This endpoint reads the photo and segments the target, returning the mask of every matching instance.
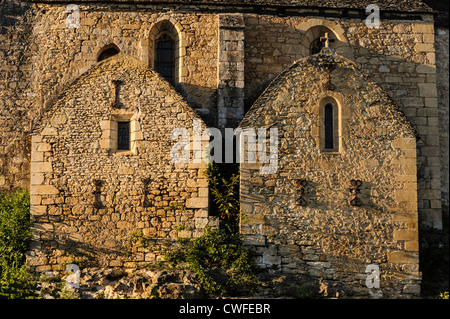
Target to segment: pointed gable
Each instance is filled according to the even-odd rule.
[[[32,220],[37,232],[28,263],[39,271],[55,266],[61,259],[55,257],[74,253],[83,257],[90,265],[114,266],[155,262],[161,253],[162,245],[181,237],[192,238],[201,234],[205,227],[215,225],[215,218],[208,216],[208,190],[204,163],[182,164],[175,163],[171,155],[172,146],[180,139],[173,139],[172,133],[178,129],[192,134],[194,124],[205,125],[170,84],[156,72],[143,63],[123,53],[119,53],[96,64],[63,92],[47,113],[48,120],[32,139],[31,174]],[[141,247],[130,247],[130,236],[139,236],[145,244]],[[130,257],[123,254],[124,249],[130,252]],[[180,230],[180,223],[189,231]]]
[[[278,268],[281,272],[302,274],[342,282],[357,296],[367,296],[374,292],[358,282],[370,267],[375,267],[384,280],[382,293],[384,297],[404,293],[407,285],[419,287],[420,277],[418,270],[418,236],[416,142],[415,131],[404,115],[383,90],[358,69],[355,64],[334,53],[331,49],[324,49],[318,54],[299,60],[274,79],[248,112],[240,125],[242,130],[277,129],[278,143],[276,169],[264,175],[260,163],[252,163],[248,160],[240,164],[241,208],[245,216],[241,224],[241,231],[247,244],[255,253],[261,267]],[[250,143],[244,139],[244,149],[249,151]],[[263,149],[258,143],[257,149]]]

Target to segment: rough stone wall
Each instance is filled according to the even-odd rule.
[[[187,128],[192,135],[194,119],[201,121],[195,113],[167,82],[143,63],[121,53],[95,65],[64,92],[51,108],[48,114],[48,122],[32,137],[31,188],[31,210],[34,238],[28,257],[28,265],[39,271],[56,270],[75,253],[91,265],[132,267],[139,263],[153,263],[160,258],[161,250],[179,237],[188,238],[199,236],[207,225],[214,227],[217,219],[208,216],[208,185],[205,174],[205,164],[174,164],[169,155],[175,142],[170,139],[171,132],[176,128]],[[114,122],[130,118],[131,151],[115,151],[113,141],[118,134],[114,131]],[[113,80],[121,80],[117,97],[120,104],[120,109],[111,106],[115,98]]]
[[[286,20],[282,18],[268,16],[248,15],[245,15],[245,59],[246,63],[245,68],[245,91],[246,105],[248,109],[272,79],[295,61],[301,58],[300,42],[301,36],[301,32],[290,23],[291,19]]]
[[[441,206],[448,211],[448,147],[448,86],[446,56],[448,52],[448,29],[434,30],[431,15],[422,15],[422,19],[382,20],[381,29],[368,29],[362,19],[332,17],[322,18],[306,16],[277,16],[273,14],[244,14],[244,35],[237,40],[237,46],[244,39],[244,56],[240,49],[235,52],[232,43],[220,42],[220,30],[219,15],[209,8],[189,7],[191,11],[166,9],[161,6],[132,5],[123,3],[119,5],[81,5],[80,28],[67,29],[65,5],[33,3],[11,0],[0,2],[0,191],[9,190],[18,186],[29,187],[30,180],[31,132],[43,122],[58,96],[76,79],[95,64],[99,52],[106,44],[115,43],[123,52],[148,63],[150,30],[159,21],[168,19],[177,25],[181,35],[179,52],[184,60],[178,75],[184,80],[176,88],[210,127],[218,124],[218,96],[230,97],[240,108],[243,95],[246,106],[250,106],[271,80],[296,60],[304,56],[309,41],[313,40],[317,30],[330,30],[335,41],[331,45],[337,52],[354,61],[397,102],[418,132],[418,169],[419,211],[422,224],[441,228]],[[244,63],[244,92],[237,96],[226,90],[218,91],[221,81],[226,79],[226,72],[220,70],[230,58],[237,69],[231,80],[239,82]],[[221,45],[227,45],[227,54],[220,58]],[[333,15],[333,10],[322,11],[326,15]]]
[[[443,218],[447,218],[447,223],[449,216],[449,103],[449,29],[441,27],[435,29],[436,40],[435,44],[436,50],[436,69],[438,93],[439,117],[440,148],[440,152],[442,199]]]
[[[439,138],[438,96],[436,82],[436,65],[433,18],[429,15],[423,15],[421,20],[381,20],[380,29],[369,29],[361,19],[262,16],[247,14],[245,34],[246,43],[245,88],[246,108],[248,109],[274,77],[298,59],[310,53],[306,50],[310,42],[326,31],[335,41],[330,44],[338,53],[358,63],[359,67],[389,94],[399,105],[418,132],[420,140],[418,144],[419,200],[421,223],[437,228],[442,228],[441,181]],[[313,29],[319,30],[323,33],[318,33]],[[441,83],[449,83],[442,79]]]
[[[414,125],[418,133],[419,139],[417,144],[418,154],[417,160],[418,170],[418,180],[419,216],[421,224],[442,229],[441,185],[441,175],[439,153],[439,125],[437,95],[434,38],[434,29],[432,20],[427,18],[422,22],[410,23],[406,21],[401,21],[382,24],[382,29],[377,31],[377,33],[359,28],[358,32],[354,32],[349,40],[352,47],[357,47],[359,52],[355,54],[356,62],[398,103],[410,122]]]
[[[353,291],[354,296],[368,297],[374,295],[390,298],[418,296],[420,289],[420,275],[419,271],[416,154],[416,139],[413,128],[389,97],[377,84],[370,80],[352,63],[326,49],[321,54],[300,60],[275,79],[246,115],[241,124],[241,129],[269,127],[278,128],[279,144],[278,170],[273,174],[260,174],[260,164],[247,161],[241,165],[241,208],[244,213],[241,223],[241,230],[248,245],[254,249],[259,264],[264,267],[274,268],[287,273],[300,273],[343,283]],[[320,150],[320,114],[319,107],[321,100],[330,96],[338,100],[340,151],[328,153]],[[376,264],[380,270],[380,289],[366,287],[366,266]],[[361,202],[360,206],[351,206],[351,179],[363,181],[357,196]],[[336,87],[332,90],[325,90],[323,86],[329,79],[324,65],[331,62],[335,67],[331,72],[331,83]],[[302,179],[307,180],[302,190],[297,182]],[[249,143],[245,140],[245,149],[248,153]]]
[[[31,76],[33,70],[31,59],[34,50],[31,45],[32,21],[33,15],[28,5],[20,1],[1,1],[0,6],[0,192],[9,191],[17,187],[28,188],[29,182],[29,149],[27,143],[27,135],[30,130],[30,122],[34,115],[28,102],[32,97],[33,92],[28,80]]]
[[[65,22],[67,17],[65,6],[40,4],[37,9],[38,13],[35,23],[36,44],[39,49],[38,55],[40,59],[39,72],[40,82],[49,99],[61,90],[61,86],[67,85],[96,62],[101,49],[111,43],[115,44],[125,53],[142,60],[148,55],[149,46],[148,41],[150,31],[155,23],[162,20],[170,20],[180,24],[182,36],[181,42],[185,50],[183,54],[184,73],[179,75],[187,82],[181,83],[183,93],[189,103],[207,117],[210,109],[214,108],[212,97],[217,87],[216,79],[217,49],[217,16],[210,14],[142,11],[130,11],[125,8],[108,8],[93,6],[80,6],[80,28],[68,29]]]
[[[97,62],[97,58],[102,48],[111,43],[117,44],[121,51],[142,60],[147,56],[149,32],[155,23],[163,19],[171,19],[181,25],[184,64],[182,77],[185,82],[177,84],[177,88],[193,108],[211,125],[215,125],[217,118],[215,100],[217,85],[217,16],[213,14],[142,11],[130,11],[125,8],[108,8],[91,5],[80,6],[80,27],[69,29],[66,25],[65,5],[30,4],[22,1],[3,1],[0,5],[0,123],[0,190],[5,191],[18,187],[28,188],[30,177],[30,151],[29,147],[32,128],[42,122],[45,111],[65,88]]]

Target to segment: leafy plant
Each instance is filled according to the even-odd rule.
[[[145,237],[142,231],[143,230],[138,230],[131,232],[129,235],[129,245],[132,246],[137,245],[137,247],[145,247],[146,244],[148,239]]]
[[[184,243],[181,247],[171,250],[166,253],[165,258],[170,264],[175,265],[182,263],[187,263],[189,268],[196,273],[207,293],[223,295],[231,293],[244,286],[253,286],[255,279],[253,269],[253,265],[238,233],[232,234],[225,229],[212,229],[208,228],[203,235],[188,243]]]
[[[15,264],[11,265],[3,264],[2,267],[2,272],[0,280],[0,298],[19,299],[28,299],[36,297],[37,295],[35,292],[37,288],[37,282],[33,276],[28,270],[25,265],[19,266]]]
[[[239,180],[240,176],[239,172],[235,173],[239,169],[233,164],[225,164],[219,165],[215,163],[210,163],[206,175],[208,178],[210,191],[213,197],[213,204],[211,208],[212,211],[217,211],[217,213],[220,218],[222,228],[226,228],[231,232],[237,232],[239,229],[240,205],[239,198]]]
[[[35,296],[34,291],[37,285],[36,281],[26,268],[25,263],[25,255],[28,243],[31,238],[30,221],[30,209],[29,195],[26,190],[18,190],[12,194],[0,194],[0,297],[13,298],[30,298]]]
[[[220,225],[219,229],[206,228],[203,235],[190,242],[179,242],[180,247],[167,251],[165,255],[166,261],[175,266],[185,263],[196,273],[207,293],[214,295],[230,294],[244,287],[253,287],[256,281],[254,273],[254,266],[248,253],[244,248],[239,231],[240,206],[239,201],[239,175],[236,171],[234,166],[222,166],[212,163],[208,168],[207,175],[214,204],[211,210],[215,211],[220,220]]]
[[[81,256],[74,252],[70,252],[72,253],[66,253],[68,259],[60,264],[61,269],[64,270],[66,269],[67,265],[74,264],[75,264],[81,268],[85,267],[87,261],[85,257]]]
[[[4,194],[0,194],[0,260],[9,264],[20,261],[20,262],[24,262],[28,243],[31,238],[29,204],[29,193],[25,190],[19,190],[10,195]]]

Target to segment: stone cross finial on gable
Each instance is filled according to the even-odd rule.
[[[320,41],[324,42],[324,46],[325,48],[329,48],[329,44],[330,42],[334,42],[334,39],[331,39],[328,35],[328,33],[325,33],[323,37],[320,37]]]

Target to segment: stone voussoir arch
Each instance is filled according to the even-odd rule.
[[[346,33],[342,26],[337,22],[332,20],[320,19],[310,19],[306,24],[306,22],[302,25],[300,25],[300,29],[305,30],[301,42],[301,55],[305,57],[310,55],[310,47],[312,42],[327,33],[330,39],[334,40],[330,46],[339,54],[343,56],[348,59],[353,60],[353,53],[350,46],[349,42],[346,36]]]
[[[154,68],[154,63],[155,41],[162,32],[166,32],[172,35],[175,41],[175,84],[184,83],[187,72],[186,68],[184,65],[184,58],[186,55],[186,45],[187,47],[186,36],[182,24],[172,17],[167,15],[163,15],[156,20],[151,26],[149,30],[147,50],[148,54],[146,59],[150,67]]]

